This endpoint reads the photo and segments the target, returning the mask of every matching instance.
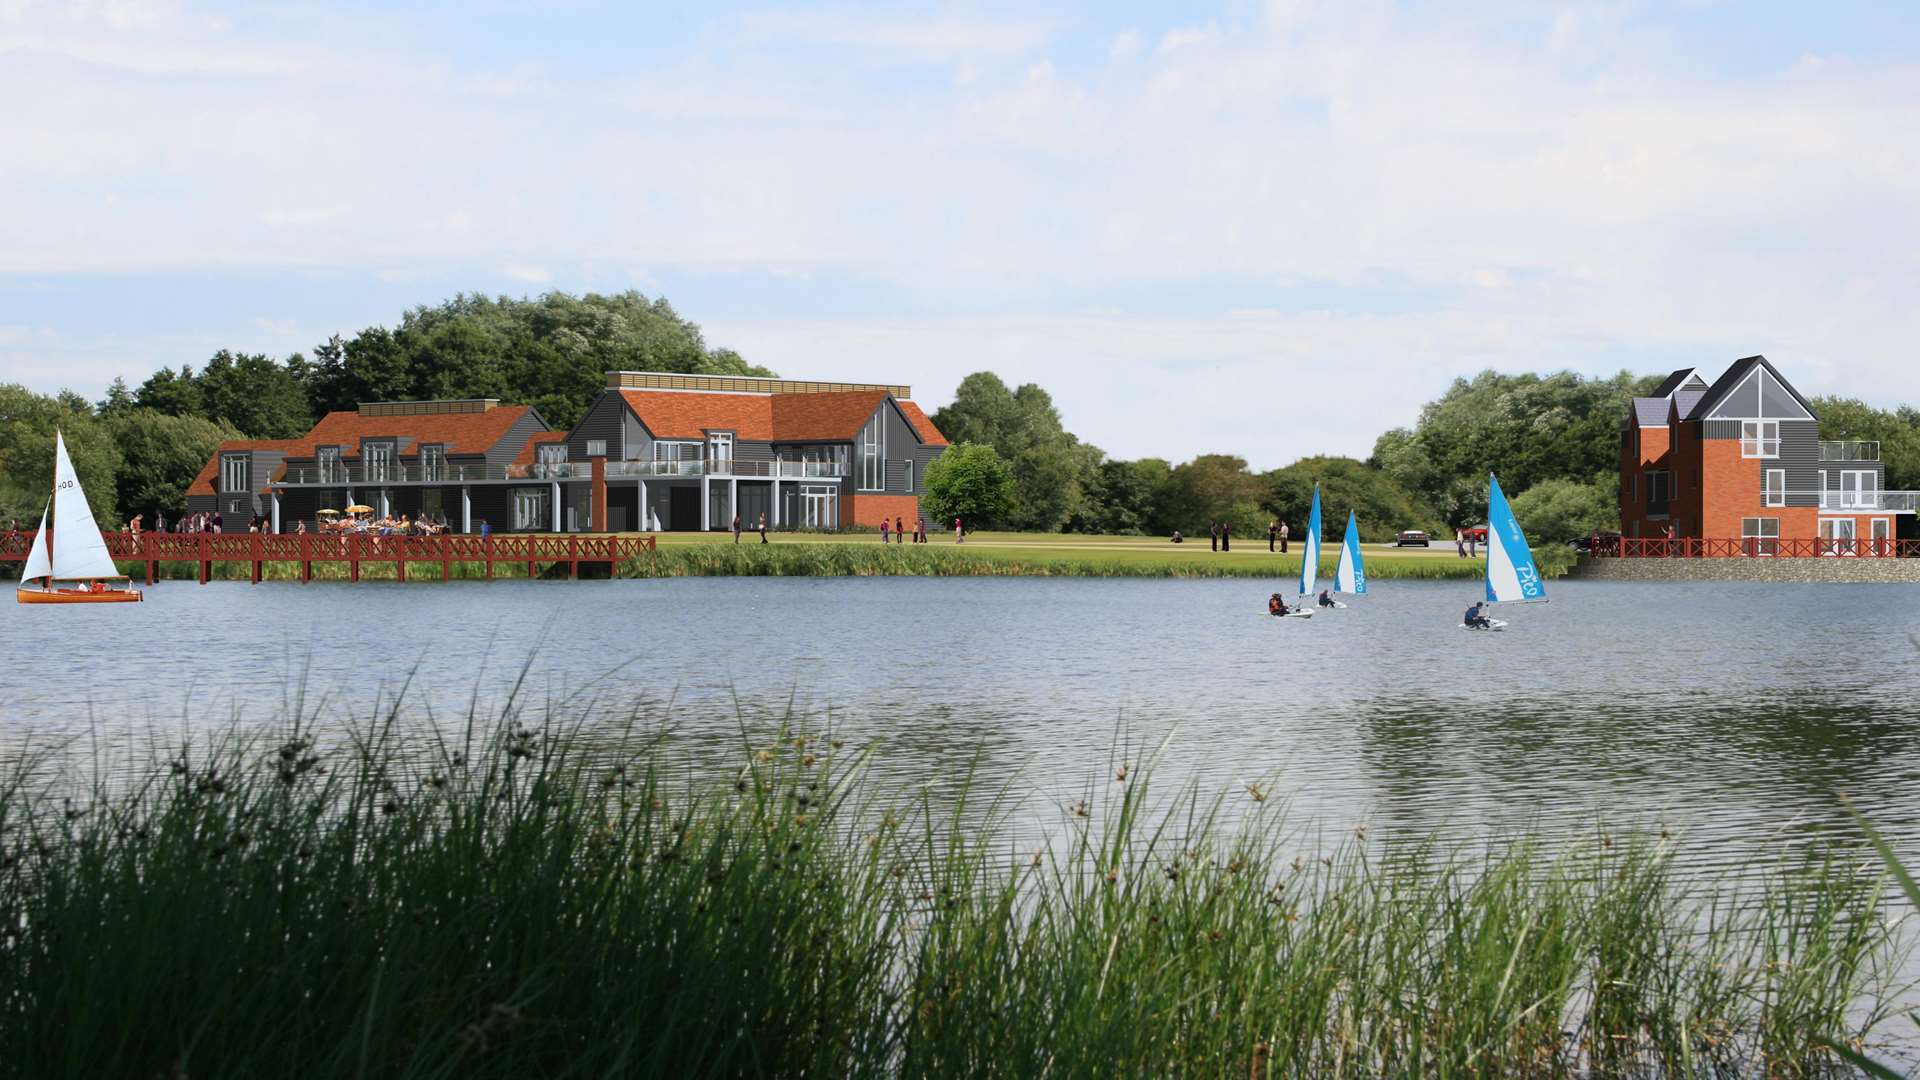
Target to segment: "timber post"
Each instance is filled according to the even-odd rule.
[[[263,538],[258,532],[250,533],[251,584],[258,584],[262,581],[263,561]]]
[[[146,583],[149,588],[155,584],[156,562],[152,544],[147,534],[141,534],[140,539],[141,551],[145,558]]]
[[[311,578],[311,537],[302,533],[300,540],[300,579],[303,584],[310,582]]]
[[[359,534],[350,534],[347,538],[347,552],[349,567],[349,581],[358,583],[359,579],[359,560],[360,538]]]
[[[568,539],[569,578],[577,580],[579,568],[577,538],[570,535]]]
[[[206,585],[210,579],[211,557],[211,533],[203,532],[199,536],[198,550],[199,560],[199,584]]]

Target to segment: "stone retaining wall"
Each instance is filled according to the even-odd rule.
[[[1920,583],[1920,559],[1880,557],[1728,558],[1598,558],[1583,555],[1568,576],[1589,580],[1644,581],[1726,581]]]

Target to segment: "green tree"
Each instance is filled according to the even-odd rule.
[[[1213,523],[1226,522],[1241,536],[1264,535],[1268,518],[1263,505],[1271,493],[1263,481],[1249,472],[1244,458],[1222,454],[1207,454],[1171,469],[1164,491],[1162,513],[1167,530],[1178,529],[1190,536],[1205,534]]]
[[[1314,482],[1320,483],[1325,537],[1335,543],[1342,536],[1349,511],[1356,514],[1363,542],[1385,542],[1405,528],[1445,533],[1445,525],[1439,513],[1408,490],[1384,470],[1351,458],[1322,456],[1306,458],[1262,476],[1271,493],[1265,507],[1274,516],[1287,521],[1296,535],[1303,529],[1310,512]]]
[[[1891,490],[1920,490],[1920,413],[1908,406],[1895,411],[1876,409],[1856,399],[1822,396],[1811,401],[1820,420],[1820,437],[1831,440],[1874,440],[1880,443],[1881,459],[1884,463],[1886,487]]]
[[[182,365],[177,372],[163,366],[146,380],[134,393],[134,404],[174,416],[203,415],[204,405],[191,365]]]
[[[315,418],[307,391],[307,362],[296,353],[283,365],[261,354],[236,354],[222,349],[209,360],[196,379],[201,404],[195,415],[228,426],[247,437],[272,439],[297,437],[310,429]]]
[[[959,517],[968,529],[999,527],[1004,524],[1013,502],[1014,484],[1010,469],[991,446],[955,442],[926,468],[922,504],[937,524]]]
[[[116,501],[123,515],[146,514],[149,528],[154,524],[156,511],[164,511],[168,518],[176,521],[186,513],[185,491],[195,476],[217,450],[222,440],[242,437],[236,429],[195,416],[174,417],[152,409],[134,409],[109,415],[104,424],[106,433],[124,454],[116,480]]]
[[[1559,544],[1600,530],[1618,528],[1617,475],[1601,474],[1587,483],[1563,478],[1540,482],[1513,496],[1510,505],[1523,530],[1534,543]]]
[[[96,406],[96,415],[105,418],[137,407],[137,402],[124,377],[116,376],[109,388],[106,395]]]
[[[64,434],[68,452],[98,523],[110,528],[119,522],[115,480],[122,463],[122,452],[85,400],[68,392],[52,397],[34,393],[17,384],[0,384],[0,521],[18,521],[22,529],[29,529],[39,522],[51,490],[56,429]]]
[[[1160,507],[1171,473],[1171,465],[1163,459],[1148,458],[1135,461],[1108,460],[1101,463],[1091,472],[1084,496],[1082,512],[1069,522],[1070,531],[1098,534],[1151,535],[1160,533]]]
[[[1050,395],[1036,384],[1025,384],[1012,391],[992,372],[977,372],[962,379],[953,402],[937,411],[931,419],[952,440],[992,446],[1009,465],[1016,489],[1008,520],[1009,527],[1029,531],[1056,532],[1084,511],[1085,493],[1104,455],[1065,431]]]

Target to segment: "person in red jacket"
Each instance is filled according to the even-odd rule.
[[[956,543],[964,543],[964,532],[962,519],[957,516],[954,520],[954,530]]]

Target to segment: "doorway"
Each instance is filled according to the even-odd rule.
[[[668,530],[698,530],[700,518],[700,490],[695,487],[681,485],[668,488],[668,520],[664,524]]]

